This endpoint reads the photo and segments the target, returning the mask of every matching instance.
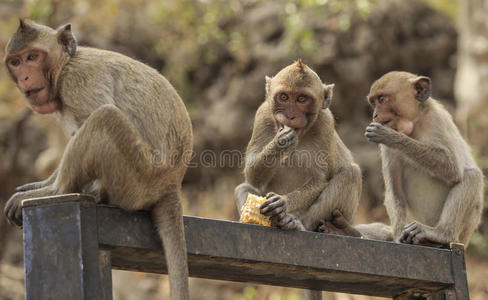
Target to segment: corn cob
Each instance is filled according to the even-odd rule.
[[[240,222],[246,223],[257,224],[265,226],[271,226],[271,222],[269,217],[265,216],[260,213],[260,205],[267,200],[265,197],[262,197],[249,193],[247,199],[245,203],[241,209],[241,213]]]

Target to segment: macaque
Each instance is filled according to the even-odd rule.
[[[391,239],[398,242],[442,247],[448,246],[450,242],[460,242],[467,246],[470,236],[479,224],[483,206],[483,196],[484,178],[471,153],[470,148],[462,137],[451,116],[441,104],[431,97],[431,82],[429,78],[405,72],[389,72],[373,84],[367,99],[374,110],[373,121],[366,129],[365,135],[369,141],[379,144],[385,185],[385,204],[391,223],[391,228],[376,223],[359,225],[354,228],[337,211],[333,218],[322,224],[322,231],[355,235],[351,229],[356,229],[365,237],[381,239]]]
[[[299,60],[286,67],[272,78],[266,77],[266,99],[256,112],[252,136],[247,148],[244,173],[246,181],[235,188],[235,196],[239,213],[246,200],[249,193],[261,196],[266,196],[267,200],[260,206],[260,212],[271,219],[272,224],[284,230],[305,230],[316,231],[320,221],[328,217],[336,208],[350,221],[357,207],[361,191],[361,174],[359,166],[354,163],[351,153],[343,143],[334,129],[334,120],[330,108],[334,84],[324,84],[313,70]],[[306,291],[307,299],[321,299],[321,291]]]
[[[117,53],[93,48],[79,47],[69,24],[54,29],[28,21],[22,21],[6,47],[5,63],[12,78],[21,92],[25,95],[33,111],[42,114],[51,114],[59,120],[70,139],[57,170],[47,180],[21,186],[6,204],[4,211],[11,223],[22,226],[22,200],[30,198],[80,192],[94,193],[109,203],[128,210],[152,209],[153,219],[163,242],[169,273],[171,299],[189,299],[186,248],[183,226],[181,202],[181,183],[187,167],[187,156],[192,148],[192,136],[191,123],[184,104],[171,84],[155,70],[142,63]]]
[[[274,224],[285,230],[316,230],[319,222],[330,215],[333,209],[339,209],[347,220],[351,219],[357,207],[361,190],[361,173],[359,167],[353,161],[352,156],[335,131],[333,115],[329,109],[334,84],[325,85],[313,70],[299,60],[293,64],[286,67],[272,78],[266,77],[266,99],[256,113],[252,136],[247,148],[244,173],[246,181],[237,187],[235,193],[238,210],[243,206],[249,193],[267,197],[267,201],[262,204],[260,208],[262,214],[269,216]]]

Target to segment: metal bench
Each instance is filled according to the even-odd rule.
[[[417,295],[427,296],[433,299],[469,299],[466,276],[463,245],[453,244],[451,249],[440,249],[309,232],[292,232],[266,227],[227,221],[184,216],[190,276],[214,279],[388,297],[402,299]],[[73,300],[112,299],[111,268],[156,273],[167,273],[163,250],[160,240],[152,224],[149,211],[127,212],[115,207],[95,204],[94,199],[86,195],[71,194],[67,195],[26,200],[23,204],[23,221],[26,288],[26,300],[56,299]]]

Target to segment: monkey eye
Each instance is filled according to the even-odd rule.
[[[39,56],[39,54],[34,52],[35,53],[31,53],[27,56],[27,60],[29,61],[33,61],[36,60]]]
[[[10,65],[14,66],[14,67],[19,65],[20,64],[20,60],[18,58],[14,58],[10,60],[9,63]]]
[[[297,99],[298,102],[303,103],[307,101],[308,99],[309,98],[305,95],[300,95]]]
[[[385,96],[383,95],[379,95],[377,98],[379,103],[383,103],[384,99],[385,101]]]
[[[288,95],[284,93],[280,93],[282,94],[279,94],[279,99],[282,101],[287,101],[289,97],[288,96]]]

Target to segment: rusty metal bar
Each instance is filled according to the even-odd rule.
[[[451,249],[441,249],[309,232],[288,232],[273,228],[227,221],[184,216],[190,276],[224,280],[361,294],[388,297],[397,297],[410,294],[432,295],[454,290],[457,300],[468,299],[464,261],[464,253],[455,246]],[[86,227],[85,231],[96,232],[85,236],[97,236],[98,247],[89,246],[97,249],[97,256],[89,256],[99,264],[104,261],[99,255],[103,253],[109,257],[103,265],[118,269],[160,273],[167,272],[161,243],[152,224],[149,212],[141,211],[130,213],[114,207],[90,204],[85,204],[91,209],[82,209],[83,195],[70,196],[31,200],[24,210],[44,211],[44,205],[54,210],[48,221],[66,216],[63,205],[77,212],[81,220],[87,220],[86,214],[93,216],[93,208],[96,212],[96,222],[77,222],[79,227]],[[23,218],[32,224],[24,227],[24,235],[36,235],[41,233],[33,229],[34,225],[43,229],[45,219],[26,217],[32,214],[40,216],[41,212],[28,212]],[[96,278],[103,278],[103,291],[107,289],[109,279],[106,272],[98,271]],[[51,247],[40,249],[37,258],[49,257]],[[26,276],[27,286],[36,286],[37,290],[42,290],[38,283],[32,283],[33,277]],[[31,268],[32,260],[26,260],[26,268]],[[74,248],[83,246],[71,241]],[[54,287],[48,290],[61,291]],[[64,239],[60,237],[54,244]],[[63,231],[60,235],[69,234]]]

